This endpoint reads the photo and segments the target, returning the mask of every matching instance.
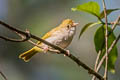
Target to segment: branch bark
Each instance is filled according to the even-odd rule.
[[[3,80],[8,80],[4,73],[1,71],[0,72],[1,76],[5,79]]]

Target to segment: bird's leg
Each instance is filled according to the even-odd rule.
[[[49,48],[47,45],[43,47],[43,52],[46,53],[48,52]]]
[[[59,50],[51,49],[50,47],[49,51],[56,53],[58,53],[59,55],[60,51]]]

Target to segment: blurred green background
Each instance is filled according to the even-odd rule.
[[[47,32],[61,23],[61,21],[67,18],[73,19],[75,22],[79,22],[81,24],[77,27],[77,31],[75,36],[72,42],[67,49],[68,49],[72,52],[71,53],[78,57],[80,60],[84,62],[91,67],[95,66],[94,65],[96,55],[93,39],[93,35],[97,27],[93,27],[83,34],[80,40],[78,38],[81,29],[86,23],[98,20],[93,16],[86,13],[80,12],[73,12],[72,13],[71,8],[76,6],[76,5],[84,3],[91,0],[0,0],[0,20],[1,20],[17,28],[19,28],[23,30],[28,29],[32,33],[36,35],[41,37]],[[77,65],[73,61],[68,58],[63,56],[64,55],[50,54],[51,53],[45,54],[38,54],[34,56],[30,62],[26,63],[18,58],[19,54],[20,54],[34,46],[27,42],[21,43],[14,43],[5,41],[0,39],[0,70],[2,70],[9,80],[90,80],[91,76],[92,75],[89,75],[87,71]],[[120,80],[120,56],[119,54],[116,64],[116,73],[114,74],[109,73],[110,80]],[[107,8],[120,8],[120,0],[107,0],[106,2],[107,4]],[[18,37],[14,34],[14,33],[2,27],[0,27],[0,35],[8,36],[14,38]],[[110,15],[109,21],[112,21],[116,19],[120,12],[120,11],[116,11]],[[120,28],[117,28],[115,32],[116,35],[118,35]],[[101,6],[102,6],[101,0],[96,0]],[[103,73],[103,67],[100,72]],[[2,76],[1,78],[0,76],[0,80],[3,80]],[[118,51],[120,47],[118,45]]]

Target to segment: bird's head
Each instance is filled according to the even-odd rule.
[[[65,19],[60,26],[60,27],[64,28],[62,27],[72,28],[70,27],[75,27],[80,23],[75,23],[73,20],[69,19]]]

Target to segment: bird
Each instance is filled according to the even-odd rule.
[[[61,24],[57,27],[46,33],[42,38],[42,39],[51,43],[60,47],[64,49],[67,47],[68,47],[68,46],[71,42],[74,36],[76,31],[76,26],[80,23],[76,23],[71,19],[67,19],[63,20]],[[40,52],[46,53],[49,49],[53,48],[49,46],[39,41],[38,40],[37,45],[38,45],[42,47],[43,48],[41,48],[37,46],[35,46],[31,49],[19,55],[19,58],[25,60],[23,61],[28,62],[32,57],[33,56],[37,53],[42,53]]]

